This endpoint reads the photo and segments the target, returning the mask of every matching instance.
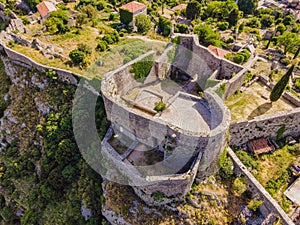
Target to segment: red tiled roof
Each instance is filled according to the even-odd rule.
[[[38,9],[38,10],[42,18],[43,17],[44,17],[49,13],[57,10],[56,6],[51,2],[44,1],[40,3],[35,7]]]
[[[180,4],[172,8],[173,11],[186,9],[187,8],[187,4]]]
[[[272,146],[269,146],[268,142],[265,138],[261,138],[259,139],[250,141],[249,144],[252,150],[255,154],[258,154],[267,153],[273,150]]]
[[[143,4],[135,1],[131,1],[133,2],[130,2],[120,7],[122,9],[127,9],[129,12],[134,13],[142,9],[146,8],[146,5]]]
[[[231,52],[228,51],[223,49],[210,45],[209,44],[208,49],[211,51],[217,56],[224,58],[225,55]]]

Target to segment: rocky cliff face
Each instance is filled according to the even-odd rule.
[[[29,70],[13,64],[6,58],[0,55],[0,157],[0,225],[9,224],[79,224],[102,223],[101,204],[102,193],[101,184],[101,177],[88,166],[82,158],[78,149],[73,135],[71,118],[72,102],[76,87],[70,84],[60,82],[49,77],[45,74],[34,70]]]

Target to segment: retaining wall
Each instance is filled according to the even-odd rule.
[[[75,76],[80,77],[80,75],[74,74],[70,71],[48,66],[43,65],[36,62],[30,58],[7,47],[1,44],[0,43],[0,48],[1,50],[2,48],[5,53],[5,54],[10,60],[13,63],[29,69],[35,69],[41,72],[49,70],[51,70],[55,71],[58,75],[58,79],[63,82],[67,82],[73,84],[73,85],[77,85],[77,81],[75,77]]]

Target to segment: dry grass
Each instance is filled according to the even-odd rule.
[[[293,109],[295,106],[291,104],[282,98],[275,102],[271,103],[269,99],[264,98],[269,98],[270,92],[265,86],[259,82],[256,82],[253,84],[242,93],[235,94],[226,100],[226,104],[230,110],[233,121],[243,121],[252,119],[257,116],[265,114],[272,114],[277,112],[284,111],[289,109]]]

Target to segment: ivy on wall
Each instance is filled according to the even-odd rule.
[[[129,25],[130,21],[131,23],[133,19],[133,14],[126,9],[120,9],[120,20],[123,24],[128,25]]]

